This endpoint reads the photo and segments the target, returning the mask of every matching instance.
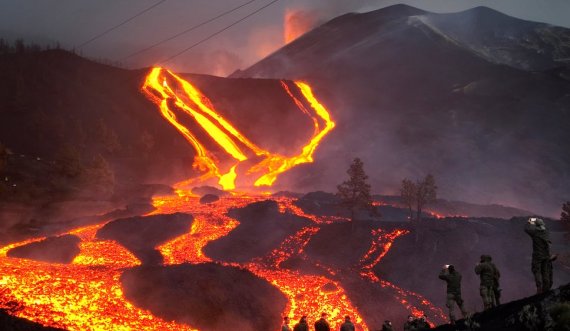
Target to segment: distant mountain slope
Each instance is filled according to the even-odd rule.
[[[511,17],[485,7],[477,7],[470,10],[453,14],[431,14],[415,16],[416,22],[438,32],[456,42],[463,47],[492,62],[526,70],[547,70],[562,66],[566,67],[570,66],[570,29],[563,28],[541,23],[531,22]]]
[[[396,193],[403,177],[419,178],[429,172],[436,176],[442,197],[485,204],[499,203],[554,216],[559,214],[561,203],[570,196],[570,129],[570,81],[567,64],[569,30],[515,19],[486,8],[477,8],[458,14],[432,14],[402,4],[367,13],[342,15],[318,27],[244,71],[236,72],[232,77],[253,77],[303,79],[312,83],[333,114],[338,126],[316,155],[317,163],[309,169],[294,169],[287,178],[293,190],[314,189],[330,190],[344,173],[352,157],[361,156],[372,181],[373,190],[379,193]]]

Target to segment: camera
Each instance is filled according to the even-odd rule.
[[[531,224],[535,224],[537,220],[537,218],[536,218],[532,217],[534,218],[529,218],[528,223]]]

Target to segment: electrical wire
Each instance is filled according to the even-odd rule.
[[[207,24],[236,11],[258,0],[249,0],[249,1],[222,13],[214,17],[195,25],[188,28],[165,39],[159,41],[153,44],[138,51],[132,53],[120,59],[119,61],[123,61],[130,58],[145,52],[149,50],[174,39]]]
[[[268,7],[279,1],[280,0],[274,0],[254,11],[231,24],[219,30],[205,38],[197,42],[178,52],[169,57],[164,60],[160,61],[160,63],[166,63],[181,55],[186,52],[195,47],[207,41],[223,32],[240,23],[244,21]]]
[[[136,18],[153,9],[166,1],[167,0],[161,0],[156,3],[150,6],[131,17],[108,29],[98,34],[86,41],[79,45],[78,48],[81,48],[90,43],[102,37],[112,31],[122,26]]]

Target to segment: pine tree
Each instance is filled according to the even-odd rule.
[[[347,171],[350,179],[337,186],[338,191],[337,196],[341,199],[341,203],[350,211],[351,219],[354,225],[355,213],[360,209],[366,209],[373,210],[372,199],[370,193],[371,186],[366,181],[368,177],[365,173],[363,167],[363,163],[359,158],[355,158]]]
[[[88,185],[96,196],[103,197],[110,197],[114,193],[115,181],[114,171],[105,158],[100,154],[94,157],[89,167],[86,172],[86,180]]]
[[[77,148],[71,145],[66,144],[59,150],[55,158],[56,164],[60,174],[71,178],[78,177],[84,170],[83,165],[81,160],[81,156]]]

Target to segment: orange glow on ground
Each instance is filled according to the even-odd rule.
[[[256,175],[255,185],[272,185],[280,174],[299,164],[313,161],[313,154],[321,141],[335,125],[326,109],[315,97],[307,84],[299,82],[291,84],[282,81],[282,87],[301,111],[314,119],[313,136],[297,155],[288,157],[271,153],[260,148],[248,139],[216,112],[209,100],[189,82],[164,69],[155,68],[147,75],[143,91],[158,107],[163,117],[178,130],[196,151],[194,166],[202,172],[201,176],[176,185],[178,195],[153,198],[156,210],[150,214],[189,213],[195,218],[190,231],[157,247],[164,258],[164,265],[212,262],[246,269],[274,286],[286,296],[288,303],[283,314],[297,320],[303,314],[308,315],[310,321],[315,321],[323,311],[329,312],[332,329],[337,329],[345,315],[350,315],[359,331],[370,330],[342,285],[343,271],[322,265],[325,275],[311,275],[282,268],[283,263],[293,257],[306,258],[305,247],[324,224],[348,221],[341,217],[323,217],[306,213],[294,204],[294,199],[283,197],[274,198],[266,194],[251,195],[234,192],[214,203],[201,204],[198,197],[188,192],[184,187],[216,177],[224,189],[234,189],[236,165],[254,155],[263,157],[262,161],[252,166],[246,173]],[[10,313],[45,325],[75,330],[195,330],[194,326],[164,320],[155,316],[149,311],[138,308],[124,297],[119,278],[125,269],[140,265],[140,261],[128,250],[114,241],[97,240],[94,235],[105,223],[76,229],[68,232],[81,238],[79,255],[68,265],[6,257],[8,250],[43,238],[31,239],[0,248],[0,307],[15,307]],[[311,224],[290,235],[275,249],[263,257],[241,264],[215,261],[203,253],[206,245],[227,235],[239,225],[239,221],[228,216],[229,210],[267,199],[276,200],[280,212],[292,214],[312,220]],[[397,238],[407,234],[406,230],[385,231],[378,228],[372,232],[374,239],[370,249],[351,273],[392,291],[399,302],[416,315],[428,311],[442,315],[441,311],[422,297],[378,278],[372,270],[383,258]],[[227,155],[231,162],[222,163],[207,150],[201,141],[176,118],[174,108],[196,121]]]
[[[0,283],[4,290],[0,299],[0,306],[10,306],[10,301],[17,301],[20,307],[13,314],[50,326],[66,328],[70,330],[162,330],[166,329],[195,330],[192,326],[163,320],[154,316],[150,312],[136,307],[124,298],[119,279],[123,269],[139,265],[139,261],[126,249],[113,241],[97,241],[94,234],[102,225],[79,228],[69,233],[81,237],[80,253],[70,265],[48,263],[6,257],[8,249],[34,241],[30,240],[0,248]],[[352,316],[358,330],[369,330],[358,310],[340,283],[344,271],[324,266],[329,275],[306,275],[296,271],[282,269],[281,264],[293,256],[304,256],[304,249],[311,237],[319,231],[321,225],[333,222],[346,222],[341,218],[327,218],[306,214],[293,204],[294,199],[281,197],[273,199],[278,203],[280,211],[311,219],[314,225],[308,226],[291,235],[265,257],[241,264],[213,260],[202,252],[206,244],[227,235],[239,225],[238,221],[227,216],[228,209],[235,207],[242,207],[254,202],[269,199],[263,195],[256,196],[238,195],[224,197],[212,204],[199,204],[198,198],[182,194],[178,196],[158,197],[153,200],[157,209],[153,214],[184,212],[193,214],[195,219],[190,232],[157,247],[164,257],[165,264],[214,262],[245,269],[266,280],[282,292],[288,299],[288,305],[283,313],[295,319],[306,313],[313,322],[323,310],[329,312],[331,325],[337,329],[345,315]],[[379,229],[372,232],[375,239],[370,249],[362,258],[357,268],[362,277],[394,292],[394,296],[416,316],[428,312],[444,319],[444,314],[423,297],[380,279],[372,272],[372,268],[380,262],[397,238],[407,234],[407,230],[396,230],[389,232]]]

